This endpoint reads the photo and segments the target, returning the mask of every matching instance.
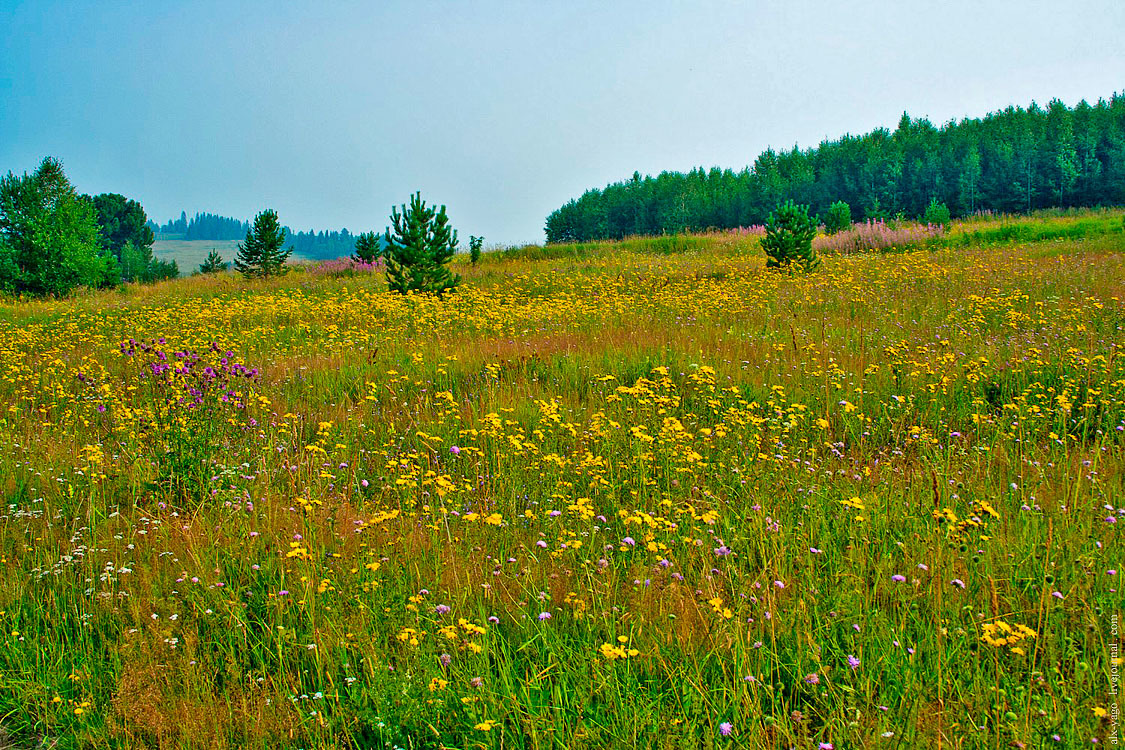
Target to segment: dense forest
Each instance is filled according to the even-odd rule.
[[[591,190],[553,212],[546,220],[547,242],[562,242],[732,228],[762,223],[779,202],[791,198],[822,214],[834,200],[848,202],[857,220],[922,215],[932,198],[947,205],[955,216],[984,211],[1013,212],[1052,207],[1089,206],[1125,203],[1125,93],[1092,105],[1084,101],[1071,109],[1056,99],[1047,106],[1011,107],[977,119],[966,119],[937,127],[927,120],[903,116],[894,132],[881,128],[860,136],[847,135],[814,148],[763,152],[751,166],[739,171],[697,168],[688,173],[666,171],[655,177],[635,173],[630,180]]]
[[[159,239],[228,241],[244,239],[250,227],[249,222],[208,213],[198,213],[189,219],[183,211],[180,218],[170,220],[161,226],[151,222],[149,226]],[[286,245],[292,247],[295,254],[308,259],[324,260],[347,256],[354,252],[356,236],[345,229],[337,231],[294,231],[286,227]]]

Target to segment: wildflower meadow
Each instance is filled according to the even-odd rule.
[[[16,747],[103,748],[1068,748],[1112,743],[1122,700],[1115,687],[1125,506],[1125,237],[1120,210],[1009,221],[958,222],[948,231],[895,229],[892,252],[871,252],[874,224],[821,243],[821,267],[808,275],[767,271],[757,231],[513,249],[453,260],[462,286],[442,296],[390,293],[380,267],[344,262],[248,281],[224,272],[51,300],[0,302],[0,730]]]

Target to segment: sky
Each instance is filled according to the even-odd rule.
[[[1125,3],[1120,0],[1022,0],[701,2],[546,0],[519,2],[298,2],[0,1],[0,173],[32,171],[45,155],[57,157],[82,193],[117,192],[138,200],[156,221],[203,211],[245,219],[268,207],[293,229],[383,230],[392,207],[419,190],[428,202],[445,204],[461,239],[483,234],[487,245],[542,241],[545,217],[586,190],[633,175],[714,166],[741,170],[766,148],[789,148],[895,125],[904,111],[941,123],[1035,101],[1094,101],[1125,90]]]

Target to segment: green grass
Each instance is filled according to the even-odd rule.
[[[231,273],[54,300],[0,304],[0,725],[27,747],[45,740],[62,747],[738,748],[1074,747],[1109,741],[1111,617],[1121,617],[1119,511],[1125,492],[1125,305],[1121,237],[1098,216],[1053,217],[1037,242],[999,240],[890,254],[831,257],[811,276],[766,273],[756,241],[717,235],[490,252],[477,267],[456,259],[463,287],[442,299],[390,295],[380,275],[321,279],[297,269],[283,278],[246,282]],[[200,356],[188,373],[162,367],[187,350]],[[1036,636],[997,644],[999,622]]]

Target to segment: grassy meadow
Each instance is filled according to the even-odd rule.
[[[246,282],[229,273],[51,301],[0,302],[0,725],[20,747],[48,741],[61,748],[1033,748],[1108,745],[1121,699],[1111,693],[1125,509],[1125,243],[1120,212],[1038,218],[1002,236],[995,221],[956,226],[944,242],[898,252],[826,255],[820,271],[803,277],[766,272],[757,236],[725,234],[488,252],[478,267],[456,258],[463,286],[444,299],[390,295],[380,274],[329,277],[300,268],[278,280]]]
[[[178,265],[181,275],[189,275],[196,270],[212,250],[217,250],[227,263],[232,262],[237,252],[238,241],[180,240],[158,240],[153,243],[153,254],[158,260],[167,261],[175,261]]]

